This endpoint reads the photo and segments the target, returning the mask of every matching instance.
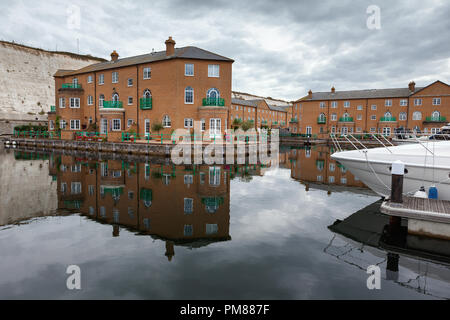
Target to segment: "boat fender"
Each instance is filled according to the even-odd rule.
[[[429,199],[438,199],[438,191],[436,187],[435,186],[431,186],[429,189],[428,196]]]
[[[417,191],[414,195],[414,197],[421,198],[427,198],[427,194],[425,190],[424,186],[422,186],[419,191]]]

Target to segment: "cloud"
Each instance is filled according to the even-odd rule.
[[[308,90],[328,91],[333,84],[339,90],[397,87],[405,87],[410,80],[415,80],[418,86],[425,85],[437,79],[448,82],[450,77],[450,43],[448,39],[450,3],[436,0],[399,2],[380,0],[375,3],[371,0],[357,1],[271,1],[184,1],[180,0],[162,1],[89,1],[81,0],[68,3],[57,1],[36,2],[30,1],[16,1],[12,3],[0,3],[0,10],[5,13],[0,21],[0,38],[44,48],[77,52],[77,38],[80,46],[80,52],[108,58],[114,48],[123,57],[164,49],[164,40],[171,34],[177,42],[177,46],[195,45],[234,59],[233,72],[233,90],[293,100],[305,95]],[[368,5],[378,5],[381,10],[381,30],[369,30],[366,25]],[[79,5],[81,16],[80,30],[67,28],[68,10],[69,5]]]

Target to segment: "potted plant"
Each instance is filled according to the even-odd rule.
[[[151,130],[157,133],[159,133],[162,129],[163,131],[163,126],[161,122],[154,122],[152,125]],[[161,139],[162,141],[162,136]]]

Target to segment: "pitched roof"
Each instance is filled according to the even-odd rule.
[[[73,75],[117,68],[141,64],[172,59],[178,58],[187,59],[194,59],[207,60],[220,61],[235,62],[231,59],[199,48],[198,47],[188,46],[189,47],[175,48],[175,53],[170,56],[166,56],[166,50],[135,56],[119,59],[116,61],[109,61],[93,64],[80,69],[69,72],[60,72],[61,70],[57,71],[54,76],[60,76]]]
[[[261,100],[246,100],[242,99],[232,98],[232,104],[242,105],[255,107],[256,108],[258,107],[257,102]]]
[[[272,110],[282,112],[287,112],[286,108],[291,108],[288,106],[280,106],[270,105],[270,104],[268,105],[270,110]]]
[[[408,97],[413,93],[407,88],[395,88],[393,89],[372,89],[362,90],[340,91],[336,91],[335,93],[329,92],[313,92],[312,97],[306,96],[299,100],[306,100],[310,101],[319,100],[329,100],[352,99],[360,99],[383,98],[393,98]],[[414,93],[424,88],[422,87],[417,87]]]

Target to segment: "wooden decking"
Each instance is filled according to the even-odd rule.
[[[380,209],[384,213],[388,215],[410,218],[435,222],[446,223],[450,224],[450,201],[437,200],[412,197],[403,197],[403,203],[394,203],[388,200],[383,202]]]

